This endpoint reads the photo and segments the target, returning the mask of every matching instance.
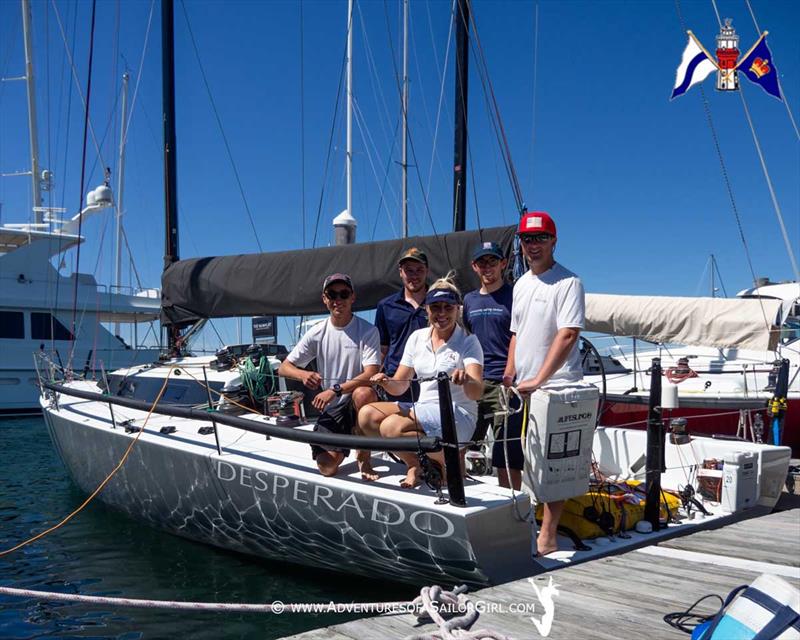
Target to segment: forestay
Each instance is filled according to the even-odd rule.
[[[471,255],[479,242],[498,242],[507,256],[511,256],[515,227],[509,226],[376,242],[291,251],[231,256],[198,258],[178,261],[167,268],[162,275],[162,320],[163,324],[186,325],[205,318],[263,315],[310,315],[326,311],[320,298],[323,279],[331,273],[347,273],[352,277],[356,293],[355,310],[373,309],[380,300],[401,287],[397,266],[398,259],[408,248],[415,247],[427,254],[432,278],[443,276],[451,269],[455,270],[459,286],[465,291],[476,288],[479,282],[471,269]]]
[[[775,350],[780,330],[775,326],[781,307],[781,300],[675,297],[586,294],[586,330],[620,336],[632,336],[655,342],[700,346],[762,350]]]

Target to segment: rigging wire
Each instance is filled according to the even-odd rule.
[[[761,147],[760,143],[754,128],[752,120],[742,87],[740,86],[738,92],[740,96],[746,117],[753,139],[775,211],[789,258],[792,265],[795,280],[800,282],[800,271],[790,242],[781,211]],[[719,27],[722,28],[722,24],[715,0],[711,0],[718,22]],[[757,27],[757,23],[751,9],[751,14]],[[755,285],[755,277],[753,273],[754,281]]]
[[[783,96],[783,101],[789,118],[797,138],[800,139],[800,134],[785,92],[781,84],[780,77],[778,74],[776,77],[781,95]],[[750,0],[744,0],[747,6],[753,21],[756,30],[759,35],[762,33],[760,29],[750,2]]]
[[[437,71],[441,68],[441,72],[439,72],[440,88],[434,132],[432,144],[431,157],[427,182],[425,188],[425,193],[430,193],[430,187],[434,164],[434,160],[436,160],[443,175],[447,174],[443,166],[440,155],[436,153],[437,149],[437,142],[443,106],[447,107],[444,101],[445,75],[445,71],[449,58],[454,23],[453,16],[455,13],[455,0],[451,2],[451,16],[449,20],[449,28],[447,42],[444,59],[441,65],[439,63],[436,49],[433,43],[433,28],[431,22],[430,8],[429,7],[430,3],[425,3],[428,10],[428,21],[431,38],[434,57]]]
[[[73,56],[69,48],[60,15],[55,0],[51,0],[52,5],[70,66],[76,89],[84,107],[88,115],[88,94],[85,98],[81,90],[80,83],[75,65]],[[98,157],[102,166],[107,166],[102,156],[101,147],[97,140],[91,119],[87,118],[88,128]],[[96,0],[93,0],[93,8],[95,3]]]
[[[88,139],[88,131],[90,127],[89,116],[89,108],[91,95],[94,48],[94,36],[96,20],[96,0],[92,0],[92,5],[90,27],[89,52],[87,75],[87,84],[84,114],[84,125],[80,188],[78,208],[79,213],[78,228],[78,237],[81,238],[82,226],[84,216],[80,214],[83,199],[86,164],[86,150]],[[76,267],[73,276],[74,285],[73,289],[72,328],[72,343],[68,360],[68,367],[70,369],[76,345],[76,324],[78,297],[78,275],[80,263],[81,243],[77,244]],[[51,329],[51,336],[55,333]]]
[[[518,212],[522,212],[524,205],[522,194],[504,128],[488,68],[475,18],[474,12],[470,11],[470,22],[475,38],[470,40],[478,66],[479,74],[484,91],[484,96],[488,104],[492,122],[514,196]]]
[[[378,151],[364,120],[364,116],[356,100],[354,102],[354,113],[356,116],[356,120],[369,164],[377,185],[381,185],[370,148],[370,142],[377,156]],[[397,232],[389,210],[385,203],[384,193],[387,183],[393,199],[397,199],[397,194],[388,182],[388,168],[391,164],[391,156],[384,177],[383,185],[381,187],[380,201],[384,203],[384,207],[392,230],[392,234],[397,237]],[[376,215],[376,225],[377,223],[377,213]]]
[[[743,246],[747,263],[754,287],[757,281],[749,248],[743,229],[741,219],[724,159],[710,109],[710,105],[701,82],[699,88],[703,106],[713,143],[720,165],[722,175],[728,197],[735,219],[741,242]],[[682,31],[685,35],[687,30],[680,4],[681,0],[674,0]],[[767,318],[762,299],[758,298],[765,326],[772,326]]]
[[[215,118],[216,119],[235,178],[250,224],[259,252],[263,252],[263,248],[259,238],[257,229],[254,220],[241,180],[226,133],[223,127],[221,118],[218,111],[200,56],[184,0],[180,0],[190,39]]]
[[[384,172],[384,179],[380,191],[380,196],[370,239],[374,241],[378,222],[380,209],[383,206],[385,189],[389,178],[389,170],[392,164],[392,155],[396,146],[397,138],[397,133],[400,123],[400,119],[398,118],[394,131],[392,145],[390,148]]]
[[[411,130],[407,125],[407,129],[408,141],[416,174],[424,204],[426,213],[430,222],[434,235],[444,250],[448,258],[448,263],[450,263],[449,252],[446,245],[442,244],[441,239],[436,229],[430,209],[427,195],[423,189],[421,177]],[[403,117],[407,119],[407,114],[403,105],[402,96],[403,95],[399,72],[396,61],[396,55],[392,41],[388,12],[387,0],[383,0],[385,20],[387,29],[387,34],[389,42],[395,82],[400,100]]]
[[[531,119],[531,131],[529,161],[530,176],[529,180],[528,191],[529,202],[533,202],[533,187],[535,175],[534,164],[534,157],[536,137],[536,117],[538,74],[538,52],[539,30],[539,2],[537,0],[534,5],[534,31],[533,54],[533,77]]]
[[[127,122],[123,124],[123,131],[122,144],[126,146],[129,128],[134,112],[140,84],[142,79],[145,56],[147,50],[153,17],[155,0],[151,0],[149,15],[138,68],[137,75],[130,107]],[[146,109],[144,111],[146,118]]]
[[[325,191],[325,185],[327,182],[333,145],[333,139],[337,122],[344,80],[347,56],[347,40],[352,24],[352,11],[348,18],[348,23],[343,51],[337,94],[334,107],[334,112],[330,130],[322,183],[316,216],[314,234],[311,247],[314,248],[316,244]]]
[[[305,189],[306,178],[305,173],[305,109],[304,86],[305,81],[304,72],[304,0],[299,0],[299,39],[300,93],[300,137],[301,175],[301,223],[302,247],[305,248],[306,244],[306,212]]]
[[[800,282],[800,271],[787,231],[771,178],[766,163],[752,120],[742,89],[740,86],[739,93],[747,120],[758,155],[762,170],[765,177],[772,202],[779,224],[788,255],[792,265],[795,280]]]
[[[68,81],[67,84],[67,105],[65,123],[66,134],[65,135],[64,158],[63,165],[65,175],[67,168],[67,162],[69,150],[70,134],[70,121],[73,90],[73,83]],[[61,265],[65,260],[65,254],[66,250],[63,245],[64,233],[58,234],[58,249],[57,253],[59,263],[57,271],[60,273],[61,269]],[[77,39],[75,36],[77,28],[77,17],[78,9],[76,4],[73,15],[72,34],[72,48],[67,58],[72,59],[74,55],[75,43]],[[57,276],[55,283],[54,309],[58,308],[61,278]],[[67,181],[65,178],[62,182],[61,196],[59,202],[66,203],[66,187]],[[51,332],[51,351],[55,351],[55,337],[54,332]]]

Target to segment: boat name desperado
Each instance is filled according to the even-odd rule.
[[[371,498],[371,504],[363,505],[365,496],[361,496],[361,505],[356,494],[349,492],[335,492],[331,488],[243,466],[237,467],[227,462],[219,460],[216,469],[218,479],[225,482],[235,482],[244,487],[251,488],[257,492],[270,492],[276,495],[280,492],[295,502],[306,504],[316,507],[323,505],[334,512],[341,512],[350,508],[362,519],[368,518],[372,521],[392,526],[402,525],[406,518],[406,511],[395,503],[377,498]],[[455,530],[453,523],[443,515],[432,511],[418,510],[410,513],[408,520],[411,527],[418,532],[427,536],[445,538],[451,536]],[[334,493],[340,494],[336,499]]]

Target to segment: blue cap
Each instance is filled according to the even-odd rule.
[[[501,260],[505,258],[504,254],[499,244],[492,242],[482,242],[475,250],[472,256],[472,261],[474,262],[485,256],[492,256]]]
[[[433,289],[428,291],[424,303],[426,305],[430,305],[434,303],[441,302],[457,305],[461,304],[458,294],[450,289]]]

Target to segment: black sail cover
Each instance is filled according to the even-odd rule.
[[[456,271],[456,282],[464,293],[478,287],[478,280],[471,268],[471,256],[481,242],[497,242],[507,257],[511,258],[515,226],[508,226],[366,243],[280,252],[186,259],[175,262],[162,274],[162,324],[184,326],[206,318],[269,315],[294,316],[326,313],[321,297],[323,280],[332,273],[344,273],[351,276],[356,294],[354,310],[374,309],[381,299],[402,287],[398,271],[398,260],[409,248],[416,247],[427,255],[430,269],[429,283],[451,270]]]

